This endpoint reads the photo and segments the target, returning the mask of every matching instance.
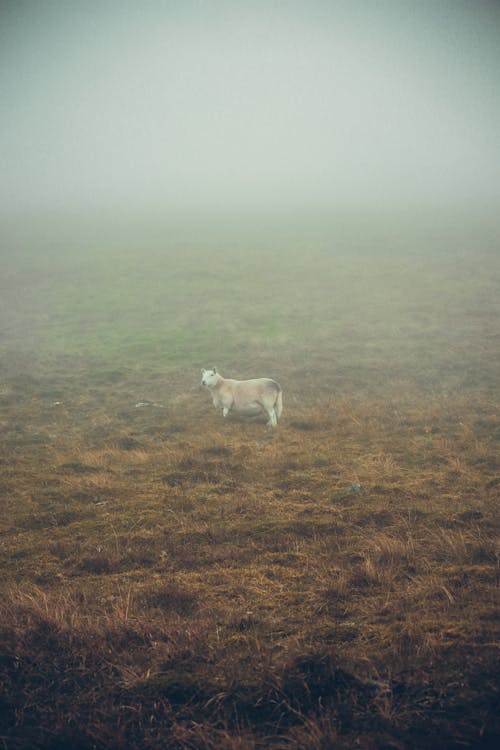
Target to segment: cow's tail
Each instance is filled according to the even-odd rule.
[[[282,397],[282,391],[280,387],[279,388],[279,389],[274,407],[277,418],[279,419],[282,413],[283,404]]]

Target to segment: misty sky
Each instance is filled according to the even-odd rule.
[[[1,169],[0,198],[3,211],[96,209],[122,210],[256,207],[305,207],[375,203],[471,203],[489,206],[500,205],[500,2],[478,0],[342,1],[205,2],[201,0],[124,2],[0,0],[0,129]]]

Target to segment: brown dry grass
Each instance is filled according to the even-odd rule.
[[[1,555],[3,568],[2,601],[3,742],[5,747],[167,747],[172,748],[487,747],[498,730],[494,720],[497,632],[495,616],[499,561],[497,514],[499,483],[496,461],[498,412],[492,403],[472,396],[406,400],[394,406],[379,399],[332,399],[324,409],[289,406],[278,430],[271,434],[261,422],[223,422],[197,390],[187,399],[172,398],[166,407],[136,407],[103,388],[99,407],[51,408],[51,422],[36,382],[25,404],[3,402],[2,418],[8,423],[14,413],[24,429],[3,434]]]
[[[186,251],[153,249],[138,262],[133,252],[109,259],[96,250],[72,258],[46,255],[10,258],[1,281],[0,311],[6,323],[0,366],[0,746],[7,750],[48,749],[296,750],[492,748],[498,739],[499,410],[498,405],[498,277],[495,273],[496,234],[479,249],[458,226],[452,252],[421,230],[401,255],[397,230],[383,232],[377,248],[357,249],[360,236],[357,225],[348,241],[336,234],[306,257],[302,247],[275,249],[272,243],[240,255],[240,266],[221,263],[230,243]],[[271,433],[262,422],[224,421],[197,385],[199,367],[216,363],[229,375],[270,374],[284,385],[284,413],[278,429]],[[17,288],[30,282],[33,294],[19,307]]]

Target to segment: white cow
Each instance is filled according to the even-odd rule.
[[[268,426],[276,427],[279,418],[282,412],[282,389],[276,381],[268,378],[263,378],[244,380],[224,379],[217,371],[215,367],[207,370],[202,369],[202,385],[207,387],[211,393],[214,406],[223,408],[223,416],[227,417],[230,411],[246,416],[254,416],[265,411],[269,417]]]

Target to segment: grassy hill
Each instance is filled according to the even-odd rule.
[[[1,613],[0,618],[0,738],[6,748],[153,748],[230,750],[312,748],[489,748],[498,740],[498,499],[500,480],[498,232],[485,227],[339,219],[331,225],[281,231],[258,227],[241,232],[180,231],[174,224],[130,231],[94,227],[81,232],[71,225],[7,234],[0,287],[0,508]],[[231,377],[271,376],[284,386],[284,413],[278,429],[270,432],[263,420],[223,420],[199,385],[200,367],[214,365]]]

